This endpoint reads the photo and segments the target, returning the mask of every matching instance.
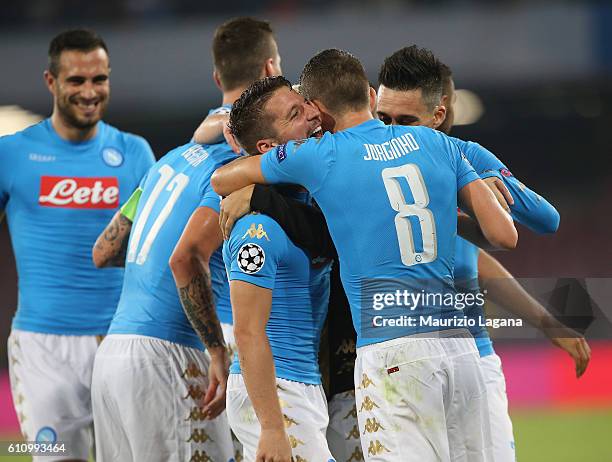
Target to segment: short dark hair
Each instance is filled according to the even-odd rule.
[[[340,113],[350,110],[358,110],[369,105],[369,82],[361,62],[349,52],[337,49],[328,49],[320,52],[310,59],[303,69],[300,79],[300,92],[309,100],[319,99],[332,113]]]
[[[423,100],[431,109],[440,102],[442,96],[445,76],[450,79],[450,69],[436,58],[431,51],[414,45],[400,49],[384,60],[379,72],[379,84],[393,90],[405,91],[421,89]]]
[[[74,29],[62,32],[53,38],[50,43],[48,54],[48,69],[51,74],[57,77],[59,73],[59,64],[61,53],[66,50],[77,50],[86,53],[101,48],[108,53],[108,49],[103,39],[93,31],[88,29]]]
[[[260,77],[261,68],[266,60],[273,57],[275,51],[273,31],[268,21],[262,21],[247,17],[241,17],[229,20],[217,28],[214,35],[212,48],[214,65],[218,73],[224,91],[232,90],[240,86],[248,85]]]
[[[264,107],[275,91],[281,88],[286,87],[291,90],[291,84],[284,76],[275,76],[258,80],[251,84],[232,105],[228,124],[231,132],[248,154],[258,154],[256,145],[257,141],[264,138],[268,138],[277,136],[272,127],[272,118],[264,111]]]

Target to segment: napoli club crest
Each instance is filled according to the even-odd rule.
[[[112,148],[105,148],[102,152],[102,157],[104,161],[108,166],[113,167],[119,167],[123,162],[124,158],[121,152],[116,149]]]

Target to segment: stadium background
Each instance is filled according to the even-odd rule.
[[[86,25],[98,31],[109,45],[112,69],[112,97],[106,121],[147,138],[158,157],[172,147],[186,141],[209,108],[216,105],[220,97],[211,79],[212,67],[209,48],[214,28],[228,17],[249,14],[270,20],[275,28],[286,77],[296,80],[305,61],[319,49],[334,47],[348,49],[362,60],[373,83],[382,58],[400,47],[414,43],[429,48],[453,68],[457,88],[470,90],[462,94],[462,115],[474,123],[456,127],[454,135],[479,142],[494,151],[522,181],[549,199],[561,213],[561,225],[557,235],[540,237],[522,229],[517,251],[496,255],[519,278],[563,314],[594,318],[585,332],[593,348],[592,362],[583,379],[575,381],[571,359],[529,330],[495,332],[497,350],[504,364],[520,462],[612,461],[612,247],[610,243],[612,188],[610,128],[612,115],[612,6],[601,2],[504,0],[371,1],[237,1],[211,4],[194,0],[115,0],[80,2],[76,0],[4,0],[0,13],[0,132],[6,133],[31,120],[32,114],[49,115],[52,103],[42,81],[49,39],[65,27]],[[6,224],[0,227],[0,441],[17,438],[18,430],[8,387],[6,341],[16,304],[16,276]]]

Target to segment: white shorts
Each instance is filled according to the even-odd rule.
[[[221,323],[222,332],[224,337],[225,342],[229,352],[230,360],[233,360],[233,356],[237,351],[233,329],[233,324]]]
[[[234,333],[232,324],[225,323],[221,323],[221,326],[224,337],[225,342],[229,353],[230,360],[232,361],[236,352],[237,354],[237,347],[235,341]],[[235,435],[233,431],[231,433],[234,449],[234,457],[235,461],[240,462],[243,458],[243,449],[242,444]]]
[[[209,362],[205,354],[201,351],[156,338],[134,335],[108,335],[101,344],[95,359],[92,383],[92,399],[96,440],[97,462],[131,461],[164,462],[179,462],[191,460],[209,460],[225,462],[233,458],[233,450],[229,427],[225,413],[213,420],[205,420],[198,404],[206,392]]]
[[[46,334],[13,329],[8,340],[9,371],[13,400],[23,436],[25,441],[57,441],[65,443],[66,453],[61,456],[35,456],[32,460],[49,462],[70,459],[88,460],[93,443],[91,396],[91,380],[93,363],[100,337]]]
[[[502,369],[501,360],[497,354],[493,354],[480,358],[481,365],[485,380],[487,392],[487,398],[489,409],[489,418],[492,438],[494,458],[495,462],[515,462],[516,458],[512,423],[508,411],[508,404],[505,379]]]
[[[401,338],[358,348],[355,373],[357,412],[364,456],[367,461],[409,462],[413,461],[470,462],[491,461],[491,442],[486,391],[475,342],[466,330],[448,331]]]
[[[363,456],[361,444],[360,433],[357,418],[357,412],[355,398],[355,390],[335,394],[329,402],[329,425],[327,431],[327,439],[332,455],[337,462],[356,462],[363,461]]]
[[[277,378],[277,389],[282,410],[285,420],[286,429],[292,448],[293,457],[296,461],[327,462],[332,458],[325,436],[328,420],[327,405],[323,390],[321,385],[311,385]],[[230,374],[228,382],[227,399],[227,407],[228,419],[232,429],[244,447],[244,457],[246,462],[254,461],[261,431],[254,409],[248,396],[242,375],[238,374]]]

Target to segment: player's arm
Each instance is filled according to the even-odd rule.
[[[211,358],[209,373],[209,385],[204,401],[204,413],[209,418],[213,418],[220,414],[225,407],[225,393],[227,382],[229,360],[220,323],[216,313],[209,266],[210,257],[223,241],[218,224],[218,213],[209,207],[198,207],[191,216],[170,258],[169,264],[176,283],[181,303],[189,321],[209,351]]]
[[[223,141],[227,142],[235,153],[241,153],[241,148],[231,133],[227,125],[229,119],[229,115],[225,113],[218,113],[207,116],[193,134],[193,141],[200,144],[212,144],[219,143]]]
[[[305,250],[313,257],[320,257],[335,258],[337,254],[323,214],[318,208],[303,203],[286,197],[271,187],[263,185],[250,185],[231,194],[221,201],[220,222],[224,237],[227,239],[236,220],[243,216],[251,211],[257,211],[273,218],[283,229],[294,244]]]
[[[452,138],[464,153],[474,168],[486,182],[498,180],[503,183],[513,199],[507,200],[507,208],[515,220],[537,233],[555,233],[558,227],[560,218],[558,212],[547,200],[528,188],[512,175],[506,166],[490,151],[477,143],[460,140],[456,138]],[[495,193],[503,203],[505,195]]]
[[[237,159],[217,169],[212,176],[211,180],[211,184],[216,193],[222,196],[226,196],[246,186],[254,184],[264,184],[266,183],[261,170],[261,156],[250,156]]]
[[[136,212],[137,206],[142,193],[142,188],[137,188],[133,193],[128,200],[114,216],[104,230],[98,237],[94,245],[92,252],[92,257],[94,264],[97,268],[108,267],[123,267],[125,263],[126,252],[132,225]]]
[[[541,331],[550,339],[552,343],[567,352],[574,360],[577,378],[585,372],[589,362],[591,353],[590,348],[584,337],[577,332],[563,325],[523,288],[503,266],[497,260],[487,253],[481,250],[479,254],[478,269],[480,287],[487,292],[487,296],[491,301],[507,310],[513,314],[522,318]]]
[[[261,431],[256,460],[291,461],[291,449],[285,427],[276,386],[275,371],[272,353],[265,329],[270,315],[272,300],[272,290],[238,280],[231,280],[230,285],[231,302],[233,311],[234,330],[241,370],[247,391],[261,427]]]
[[[518,240],[518,234],[512,219],[509,214],[504,211],[491,191],[482,180],[478,179],[467,184],[460,189],[459,194],[461,205],[461,209],[467,212],[475,218],[485,238],[494,248],[501,249],[511,249],[515,248]]]

